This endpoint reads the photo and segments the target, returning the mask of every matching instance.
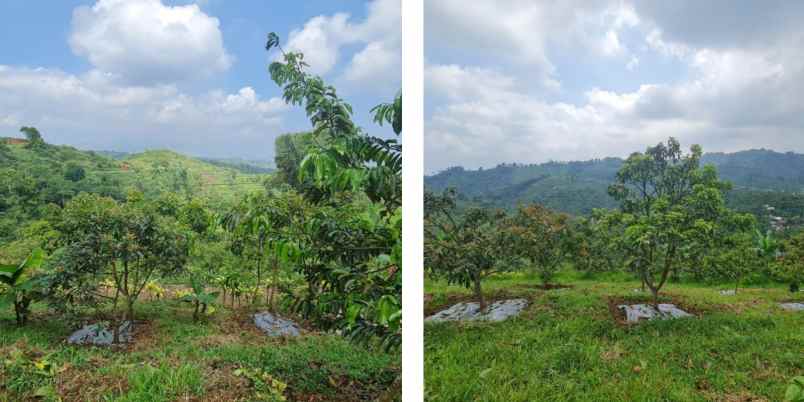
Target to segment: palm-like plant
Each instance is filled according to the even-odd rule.
[[[194,322],[197,322],[201,314],[206,314],[208,309],[216,302],[220,292],[206,292],[205,287],[197,278],[192,277],[191,281],[192,287],[192,292],[181,297],[180,300],[194,305],[194,309],[193,318]]]
[[[759,257],[763,260],[766,265],[766,269],[769,261],[775,254],[779,248],[778,242],[772,235],[771,231],[769,230],[763,235],[759,230],[755,230],[755,249]]]
[[[6,288],[0,297],[0,299],[14,304],[17,324],[23,326],[27,321],[30,305],[33,300],[33,292],[37,284],[36,280],[32,276],[33,271],[40,267],[44,259],[44,254],[41,250],[37,249],[28,256],[23,262],[18,265],[0,265],[0,281]]]

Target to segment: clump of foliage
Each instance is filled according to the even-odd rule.
[[[8,302],[14,306],[15,315],[17,324],[21,326],[26,324],[30,309],[30,304],[37,297],[41,297],[41,292],[39,279],[35,277],[36,272],[41,266],[44,259],[44,254],[42,250],[34,250],[24,261],[17,265],[0,265],[0,285],[4,285],[0,290],[0,299]]]
[[[249,380],[251,386],[255,388],[257,400],[269,402],[277,402],[286,401],[284,393],[288,385],[263,370],[256,368],[242,367],[234,370],[234,376],[243,377]]]
[[[304,157],[298,165],[297,175],[305,200],[311,204],[303,224],[291,226],[304,229],[279,242],[288,258],[292,259],[307,283],[307,290],[296,297],[295,308],[324,327],[341,329],[354,341],[365,342],[378,337],[386,348],[397,348],[401,343],[401,145],[396,139],[384,139],[367,135],[352,121],[352,106],[338,95],[336,89],[317,76],[307,72],[303,54],[283,51],[276,34],[270,33],[266,45],[268,51],[279,49],[281,59],[270,64],[269,70],[272,80],[282,88],[284,101],[303,107],[312,125],[310,140]],[[392,103],[380,105],[372,110],[376,123],[389,123],[397,135],[401,135],[401,92]]]
[[[571,259],[574,263],[575,268],[589,275],[600,272],[608,272],[617,270],[625,265],[627,257],[626,253],[627,245],[623,243],[623,235],[625,228],[625,223],[623,214],[617,211],[609,211],[601,209],[595,209],[590,216],[580,218],[572,223],[570,246]]]
[[[802,283],[804,283],[804,231],[801,231],[783,243],[784,253],[776,269],[778,276],[789,283],[790,292],[798,292]]]
[[[4,382],[0,388],[4,388],[18,395],[28,395],[34,398],[52,401],[59,400],[54,384],[56,375],[64,369],[52,361],[50,356],[38,356],[22,344],[12,346],[0,363],[0,377]]]
[[[73,182],[77,182],[83,180],[86,176],[86,170],[81,166],[74,163],[69,163],[66,168],[64,174],[65,179],[69,180]]]
[[[45,148],[46,144],[42,136],[38,130],[34,127],[23,127],[19,130],[25,135],[28,142],[26,145],[27,148],[34,150],[39,150]]]
[[[510,229],[512,236],[514,248],[517,253],[527,259],[539,275],[545,286],[550,285],[557,271],[565,261],[571,246],[571,239],[568,215],[553,212],[544,207],[537,204],[520,207],[516,215],[512,216]]]
[[[212,307],[219,297],[219,292],[215,291],[211,292],[207,292],[205,286],[197,277],[193,276],[191,280],[191,285],[192,292],[184,295],[179,299],[183,302],[191,303],[194,306],[193,319],[196,323],[200,316],[208,313],[208,308],[210,313],[215,310]]]

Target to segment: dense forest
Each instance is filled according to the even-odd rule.
[[[437,192],[451,187],[457,191],[460,204],[498,207],[513,210],[520,204],[535,202],[556,210],[576,215],[589,214],[596,208],[614,208],[618,204],[607,192],[607,188],[624,162],[621,158],[607,158],[587,161],[553,162],[538,164],[502,164],[490,169],[467,170],[461,167],[453,167],[425,178],[425,185],[429,190]],[[784,218],[786,226],[797,226],[804,223],[804,154],[782,153],[762,149],[728,153],[705,153],[701,159],[701,165],[715,165],[721,178],[732,183],[733,188],[726,193],[726,204],[735,210],[753,213],[759,218],[764,228],[768,228],[773,216]]]

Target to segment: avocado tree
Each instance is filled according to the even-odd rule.
[[[526,206],[521,206],[516,214],[512,216],[510,230],[516,252],[528,260],[539,275],[545,287],[550,285],[556,273],[566,259],[570,250],[571,242],[569,219],[568,215],[554,212],[538,204],[534,204]]]
[[[42,250],[37,249],[30,254],[24,261],[16,265],[4,265],[0,264],[0,283],[3,287],[0,297],[14,306],[15,315],[17,324],[21,326],[26,324],[28,317],[30,305],[38,291],[39,286],[37,280],[34,276],[44,260],[44,254]]]
[[[649,148],[643,153],[633,153],[625,162],[617,174],[615,183],[609,187],[609,194],[620,203],[620,210],[632,217],[624,233],[624,240],[634,246],[631,257],[632,265],[645,285],[649,288],[653,296],[654,303],[658,303],[658,294],[670,275],[686,259],[688,249],[702,240],[711,239],[718,221],[725,210],[723,192],[729,187],[727,183],[719,181],[713,166],[700,167],[701,147],[697,145],[692,146],[689,154],[684,154],[678,141],[671,137],[667,142]]]

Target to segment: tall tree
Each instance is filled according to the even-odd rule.
[[[634,153],[626,160],[617,174],[616,181],[609,189],[609,194],[619,202],[623,212],[634,217],[625,230],[625,240],[635,246],[631,262],[643,282],[653,294],[654,303],[658,303],[658,294],[672,272],[681,264],[689,247],[699,240],[712,238],[711,234],[725,209],[722,193],[729,188],[728,183],[719,181],[713,166],[700,167],[701,147],[697,145],[692,146],[689,154],[684,154],[678,141],[671,137],[667,142],[649,148],[643,153]]]
[[[40,133],[35,127],[31,127],[23,126],[20,130],[26,137],[28,141],[27,148],[32,149],[42,149],[46,145],[44,139]]]
[[[325,83],[322,78],[307,72],[303,54],[283,51],[277,34],[270,33],[266,45],[268,51],[278,49],[282,57],[269,66],[270,77],[282,90],[286,103],[303,107],[312,125],[312,145],[299,166],[299,181],[309,180],[319,191],[316,197],[305,195],[314,205],[292,242],[286,242],[286,254],[293,255],[298,270],[308,283],[307,293],[298,298],[297,308],[323,325],[341,329],[353,339],[362,341],[378,336],[386,347],[398,347],[401,341],[401,145],[397,139],[385,139],[368,135],[352,121],[352,106],[339,96],[335,88]],[[390,123],[396,134],[401,136],[401,93],[392,103],[380,105],[372,110],[376,123]]]

